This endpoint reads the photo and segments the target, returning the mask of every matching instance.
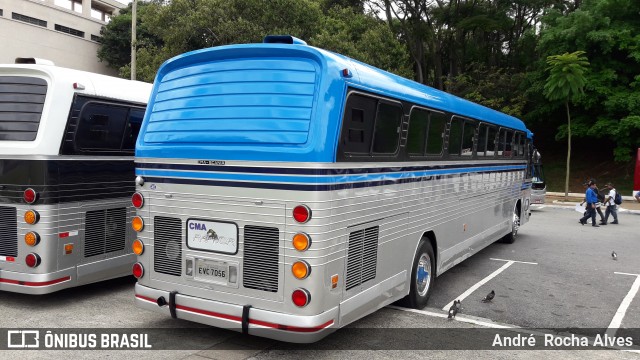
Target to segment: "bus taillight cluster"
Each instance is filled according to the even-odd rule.
[[[136,191],[132,196],[131,201],[133,206],[137,209],[142,208],[144,204],[144,198],[142,194]],[[142,231],[144,227],[144,222],[141,216],[135,216],[132,220],[132,229],[138,233]],[[144,250],[144,243],[140,239],[136,239],[132,244],[132,250],[135,254],[139,256],[143,254]],[[133,265],[132,272],[135,278],[140,279],[144,274],[144,266],[139,262],[137,262]],[[138,178],[135,182],[139,183]]]
[[[34,231],[29,231],[24,236],[25,244],[31,247],[37,246],[40,242],[40,235]],[[38,194],[33,188],[29,188],[23,191],[23,199],[27,204],[32,205],[38,200]],[[38,223],[40,219],[40,215],[37,211],[30,209],[25,212],[24,217],[25,222],[30,225],[34,225]],[[25,258],[25,263],[29,268],[34,268],[41,264],[41,257],[36,253],[30,253]]]
[[[297,260],[292,265],[291,269],[292,273],[296,279],[303,280],[307,278],[311,273],[311,266],[305,260]],[[311,237],[307,234],[303,232],[297,232],[292,239],[292,244],[295,249],[300,252],[305,252],[311,245]],[[305,205],[299,205],[293,208],[292,215],[295,221],[301,224],[305,224],[311,219],[312,213],[310,208]],[[292,301],[296,306],[301,307],[307,306],[311,299],[309,291],[303,288],[298,288],[292,292]]]

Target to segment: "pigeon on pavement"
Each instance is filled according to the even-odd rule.
[[[487,294],[483,300],[482,298],[482,302],[489,302],[493,300],[495,296],[495,293],[493,289],[488,295]]]
[[[450,308],[448,314],[448,319],[452,320],[453,319],[455,318],[460,309],[460,304],[459,306],[460,301],[458,300],[456,300]]]

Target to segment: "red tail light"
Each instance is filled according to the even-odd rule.
[[[292,293],[292,300],[295,305],[299,307],[303,307],[305,306],[310,302],[311,298],[310,294],[306,289],[298,288]]]
[[[25,262],[28,267],[33,268],[37,267],[41,263],[41,259],[39,255],[34,253],[29,253],[25,258]]]
[[[142,207],[144,203],[144,199],[141,193],[137,192],[133,194],[131,200],[134,207],[139,209],[140,208]]]
[[[138,279],[142,277],[144,274],[144,269],[141,263],[138,262],[134,264],[132,270],[133,276]]]
[[[30,188],[29,188],[24,191],[23,196],[24,201],[29,204],[33,204],[37,199],[38,194],[37,193],[34,189]]]
[[[305,205],[297,205],[293,210],[293,216],[295,220],[299,223],[304,223],[308,222],[311,218],[311,212],[310,208]]]

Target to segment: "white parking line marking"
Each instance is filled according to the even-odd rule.
[[[491,328],[508,329],[515,328],[514,326],[504,325],[495,323],[488,321],[484,321],[463,317],[465,316],[456,316],[455,320],[460,322],[464,322],[474,324]],[[416,313],[429,316],[438,317],[446,319],[448,318],[448,314],[443,314],[430,311],[413,309],[400,307],[389,305],[388,308],[409,312]]]
[[[636,279],[632,285],[630,290],[623,300],[608,327],[608,330],[604,333],[609,336],[614,337],[617,331],[620,326],[628,308],[640,288],[640,274],[632,274],[628,273],[614,272],[615,274],[622,275],[636,276]]]
[[[497,259],[491,258],[491,260],[506,261],[507,263],[474,285],[462,294],[455,298],[442,309],[446,311],[453,305],[454,301],[458,300],[462,301],[463,300],[480,287],[495,277],[507,268],[513,264],[517,262],[518,263],[533,264],[537,265],[537,263],[528,262],[524,262],[512,260]]]
[[[508,262],[511,261],[517,263],[530,264],[534,265],[538,265],[538,263],[534,262],[526,262],[522,261],[510,260],[495,258],[490,258],[490,260],[500,261],[504,261]]]
[[[455,320],[461,322],[469,323],[490,328],[502,329],[530,335],[544,336],[550,332],[534,329],[529,329],[520,327],[513,325],[503,324],[494,322],[490,319],[482,318],[467,318],[463,316],[456,316]],[[443,318],[448,318],[448,315],[436,312],[424,310],[420,310],[400,307],[392,305],[388,305],[387,308],[419,314],[429,316]],[[618,350],[633,353],[640,353],[640,350],[628,349],[624,347],[614,346],[599,346],[603,348]],[[552,332],[550,333],[556,337],[561,337],[566,338],[571,337],[572,333],[565,333],[561,334]],[[590,338],[590,343],[594,343],[594,338]],[[573,336],[582,337],[582,335],[576,335]]]

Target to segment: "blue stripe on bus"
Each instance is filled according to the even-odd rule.
[[[165,183],[176,184],[197,185],[244,188],[271,189],[297,191],[333,191],[347,189],[351,189],[409,183],[425,181],[430,180],[433,176],[426,176],[424,177],[415,177],[392,180],[356,182],[352,183],[320,184],[308,184],[272,183],[259,183],[232,181],[225,181],[181,178],[166,178],[146,177],[145,180],[149,183]],[[435,176],[437,179],[444,176]],[[510,170],[509,172],[520,170]]]
[[[442,176],[469,173],[507,172],[524,170],[526,166],[494,166],[492,167],[481,167],[411,172],[364,175],[348,175],[316,177],[259,175],[251,174],[234,174],[154,170],[136,169],[136,175],[147,177],[147,182],[156,182],[244,187],[316,191],[334,190],[344,188],[355,188],[421,181],[434,176]]]
[[[399,172],[429,170],[453,169],[460,168],[469,168],[475,166],[468,164],[434,165],[426,166],[391,167],[381,168],[288,168],[266,167],[256,167],[217,165],[149,163],[141,163],[136,163],[136,168],[143,169],[191,170],[194,171],[219,172],[244,173],[271,174],[318,175],[368,174],[376,173]],[[505,162],[497,165],[503,166],[518,165],[522,165],[522,162]],[[481,166],[488,166],[480,163],[474,165]]]

